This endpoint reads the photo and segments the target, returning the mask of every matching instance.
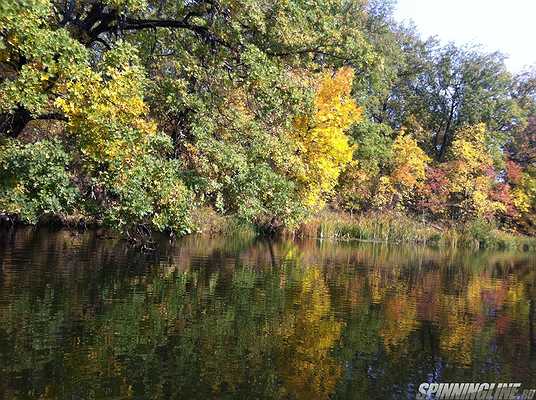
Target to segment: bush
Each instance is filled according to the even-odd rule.
[[[5,213],[18,215],[23,222],[30,223],[35,223],[45,214],[63,214],[71,212],[78,199],[79,193],[76,187],[72,184],[71,175],[67,168],[71,161],[70,157],[58,140],[44,140],[31,144],[24,144],[16,140],[9,139],[0,145],[0,211]]]
[[[132,227],[138,225],[145,225],[149,228],[158,231],[170,230],[180,235],[191,233],[194,228],[190,215],[193,204],[193,194],[182,181],[180,164],[178,160],[165,158],[166,153],[171,149],[171,143],[168,137],[158,134],[141,144],[142,148],[139,153],[132,157],[127,158],[119,157],[111,164],[105,173],[97,174],[94,181],[101,191],[107,194],[98,206],[106,225],[128,231]]]

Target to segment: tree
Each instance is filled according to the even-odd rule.
[[[394,154],[393,169],[390,176],[391,181],[402,199],[407,199],[412,196],[414,190],[421,186],[425,179],[426,167],[430,159],[418,145],[415,139],[402,131],[397,137],[393,144],[393,156]]]
[[[449,193],[457,209],[452,216],[464,219],[476,217],[483,218],[492,218],[497,211],[504,210],[504,205],[492,199],[490,194],[497,180],[493,166],[493,160],[486,146],[486,128],[484,123],[472,126],[466,126],[457,133],[457,138],[453,142],[450,154],[450,161],[445,166],[447,172]]]
[[[87,51],[80,43],[73,39],[67,30],[49,23],[52,12],[51,3],[47,0],[3,1],[0,10],[0,124],[1,134],[17,137],[32,119],[65,119],[54,105],[59,85],[64,85],[73,77],[78,76],[79,69],[86,67],[89,55]]]
[[[267,57],[277,59],[284,63],[324,64],[350,62],[361,68],[374,62],[370,49],[352,17],[364,12],[361,3],[331,2],[316,2],[313,6],[294,2],[264,2],[259,0],[227,1],[171,2],[136,0],[103,1],[70,0],[66,2],[46,0],[26,0],[5,3],[0,10],[2,26],[2,84],[11,88],[4,97],[12,99],[1,109],[4,130],[17,137],[31,119],[57,118],[63,119],[62,115],[45,108],[56,95],[56,84],[67,78],[89,59],[98,59],[121,39],[129,40],[142,50],[147,65],[156,68],[166,59],[186,61],[189,73],[195,75],[195,65],[202,65],[209,74],[222,68],[239,82],[244,76],[242,55],[253,47],[261,50]],[[13,90],[26,95],[20,101],[14,102]],[[173,78],[188,79],[179,69]],[[169,63],[163,63],[169,75]]]
[[[513,128],[507,143],[507,150],[510,159],[514,160],[525,168],[536,163],[536,68],[533,68],[521,73],[514,77],[513,88],[513,96],[520,111],[524,118]]]
[[[324,75],[316,94],[315,101],[315,110],[312,118],[307,116],[296,118],[291,138],[295,146],[295,152],[300,161],[298,173],[296,177],[299,186],[300,196],[306,206],[317,209],[323,205],[325,200],[325,195],[329,195],[338,182],[339,175],[344,168],[352,159],[352,150],[345,132],[352,124],[360,121],[362,112],[350,95],[353,77],[353,69],[345,68],[338,71],[334,76]]]
[[[417,214],[428,210],[431,217],[497,218],[505,224],[530,227],[533,212],[534,136],[536,105],[534,70],[512,76],[505,68],[503,55],[421,38],[414,27],[395,23],[392,0],[323,0],[312,2],[277,0],[210,0],[188,1],[145,0],[7,0],[0,5],[0,146],[10,157],[2,159],[3,165],[42,163],[29,149],[46,148],[53,160],[66,160],[59,183],[37,167],[45,192],[52,181],[81,195],[78,203],[62,198],[51,208],[48,198],[28,189],[27,198],[38,199],[28,220],[35,221],[48,212],[68,213],[121,227],[124,231],[171,230],[184,233],[194,230],[189,215],[193,207],[209,207],[271,231],[283,226],[294,227],[333,199],[348,210],[405,208]],[[12,175],[2,182],[2,212],[24,213],[12,196],[21,178]],[[521,179],[511,180],[508,161],[519,166]]]
[[[367,116],[374,122],[387,124],[396,130],[408,125],[409,121],[416,120],[429,135],[419,142],[431,157],[443,162],[457,132],[462,126],[483,122],[487,125],[491,138],[501,146],[506,142],[506,135],[513,127],[522,125],[524,116],[517,104],[513,78],[506,69],[503,55],[499,53],[486,53],[477,47],[458,47],[453,44],[443,46],[434,38],[423,40],[412,26],[398,26],[387,12],[378,16],[371,17],[375,23],[367,25],[371,32],[371,41],[382,58],[382,68],[367,81],[365,85],[356,87],[356,95],[367,110]]]
[[[23,222],[36,223],[41,215],[66,215],[73,211],[80,194],[76,187],[72,183],[72,176],[66,167],[72,162],[71,157],[58,141],[42,141],[32,144],[22,144],[12,139],[8,139],[6,143],[0,145],[0,210],[7,210],[21,218]]]
[[[297,115],[309,116],[314,107],[313,70],[346,63],[362,68],[375,62],[373,53],[353,18],[365,12],[361,2],[317,2],[313,6],[294,2],[233,1],[167,2],[135,0],[105,1],[75,1],[26,0],[2,4],[0,11],[1,32],[0,87],[2,134],[18,138],[32,120],[54,119],[60,121],[66,134],[59,137],[73,155],[70,166],[78,189],[87,196],[82,212],[121,226],[146,222],[159,229],[189,230],[184,204],[191,203],[190,188],[195,194],[199,204],[209,204],[223,213],[233,213],[258,224],[294,224],[304,217],[310,205],[298,192],[306,189],[288,165],[308,164],[287,151],[297,144],[291,139],[292,122]],[[317,197],[329,191],[335,183],[344,160],[334,159],[336,166],[316,182],[320,185]],[[149,179],[162,179],[171,186],[170,192],[159,193],[141,179],[144,175]],[[159,129],[170,135],[174,153],[169,152],[168,140],[159,133]],[[177,214],[171,211],[171,193],[177,197]],[[334,136],[343,148],[345,136]],[[162,219],[170,211],[179,225],[170,217]]]

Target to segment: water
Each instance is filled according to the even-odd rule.
[[[425,248],[356,243],[269,241],[240,238],[187,238],[170,245],[164,239],[154,254],[140,254],[118,240],[98,238],[94,233],[80,235],[40,230],[21,230],[0,235],[0,399],[264,399],[413,399],[420,382],[522,382],[525,387],[536,388],[536,256],[530,253],[467,253]]]

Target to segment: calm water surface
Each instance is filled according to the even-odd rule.
[[[536,256],[530,253],[470,253],[422,248],[355,243],[268,241],[239,238],[211,238],[190,237],[172,244],[163,240],[157,253],[146,255],[130,250],[122,241],[99,239],[92,233],[77,236],[67,232],[22,230],[0,234],[0,399],[330,399],[413,399],[421,381],[460,382],[523,382],[524,387],[536,388]]]

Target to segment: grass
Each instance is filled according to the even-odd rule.
[[[390,243],[414,243],[447,248],[494,249],[536,251],[536,237],[526,236],[501,230],[486,222],[477,221],[464,225],[456,224],[455,220],[441,225],[409,217],[401,212],[379,212],[353,215],[346,213],[324,210],[294,231],[284,231],[282,235],[304,238],[320,238],[344,240],[357,240]],[[211,236],[229,236],[250,239],[261,234],[253,225],[244,223],[232,216],[222,216],[210,207],[196,209],[192,215],[193,223],[200,229],[194,233]],[[72,228],[80,228],[83,220],[83,227],[99,228],[99,224],[80,215],[66,217],[58,216],[49,216],[41,221],[43,225],[64,226]]]
[[[300,227],[293,235],[301,237],[326,238],[349,240],[353,239],[367,241],[403,243],[416,243],[444,247],[480,249],[484,248],[507,249],[536,250],[536,238],[502,231],[487,223],[477,222],[461,226],[455,226],[451,224],[442,226],[424,221],[420,221],[401,213],[375,213],[355,215],[324,211]]]

